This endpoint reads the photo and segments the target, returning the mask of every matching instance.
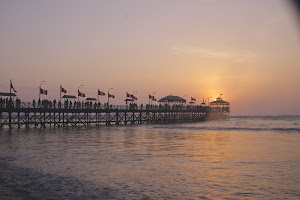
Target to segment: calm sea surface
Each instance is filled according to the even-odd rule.
[[[226,121],[214,121],[195,123],[159,125],[138,125],[82,128],[54,128],[21,130],[0,130],[0,199],[300,199],[300,117],[232,117]]]

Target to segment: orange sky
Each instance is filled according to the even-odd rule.
[[[125,92],[137,91],[138,103],[148,103],[148,94],[155,92],[158,99],[170,94],[189,98],[198,96],[198,102],[205,97],[217,97],[219,93],[224,93],[223,98],[231,103],[232,115],[261,115],[300,114],[300,30],[293,10],[287,1],[275,0],[250,0],[246,1],[234,0],[219,1],[215,0],[198,0],[178,1],[165,0],[167,1],[42,1],[0,1],[0,8],[0,92],[9,91],[9,80],[12,79],[19,98],[25,102],[38,97],[38,88],[41,81],[46,80],[47,84],[42,86],[49,91],[48,99],[59,98],[59,87],[60,83],[71,94],[76,94],[77,89],[82,83],[85,87],[81,90],[90,97],[96,97],[97,88],[106,92],[110,88],[114,88],[115,99],[110,103],[124,104]],[[106,101],[106,97],[101,97],[100,101]]]

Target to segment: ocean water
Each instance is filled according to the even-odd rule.
[[[211,121],[195,123],[174,124],[111,126],[71,128],[61,128],[0,130],[0,199],[300,199],[300,117],[290,116],[278,116],[274,117],[232,117],[224,121]]]

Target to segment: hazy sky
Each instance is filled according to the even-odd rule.
[[[65,1],[25,1],[1,0],[0,5],[0,92],[9,92],[9,82],[11,78],[21,100],[28,101],[34,98],[38,100],[38,88],[41,81],[46,80],[47,84],[42,86],[48,90],[49,95],[42,98],[59,99],[59,87],[60,83],[71,94],[76,95],[78,86],[82,84],[85,86],[81,91],[92,97],[96,97],[97,88],[105,92],[110,88],[114,88],[116,99],[109,101],[114,104],[124,104],[125,92],[137,91],[138,103],[148,103],[148,94],[155,92],[158,99],[170,94],[181,96],[194,97],[198,96],[198,103],[204,97],[217,97],[219,93],[223,93],[223,99],[231,102],[232,115],[259,114],[300,114],[300,27],[293,9],[285,0],[180,0],[118,1]],[[100,97],[101,102],[107,101],[106,97]]]

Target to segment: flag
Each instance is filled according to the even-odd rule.
[[[136,98],[134,95],[127,93],[127,97],[132,98],[132,99],[137,100],[137,96]]]
[[[105,96],[105,93],[101,91],[98,90],[98,95],[103,96]]]
[[[112,95],[108,93],[108,97],[111,98],[115,98],[115,95]]]
[[[127,97],[132,98],[133,98],[135,97],[131,94],[127,93]]]
[[[15,93],[16,92],[17,92],[14,88],[11,82],[11,87]]]
[[[67,92],[62,86],[61,88],[61,92],[67,93]]]
[[[151,95],[149,95],[149,99],[154,100],[152,101],[156,101],[155,97]]]
[[[196,101],[196,98],[191,97],[191,101]]]
[[[78,96],[81,97],[85,97],[85,94],[80,92],[78,89]]]
[[[44,89],[40,88],[40,94],[47,95],[48,94],[47,90],[42,90]]]

